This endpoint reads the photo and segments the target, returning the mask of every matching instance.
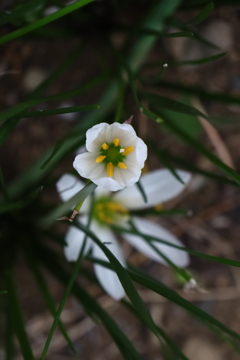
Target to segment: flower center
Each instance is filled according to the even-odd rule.
[[[96,159],[96,163],[100,163],[104,162],[106,165],[107,169],[107,173],[109,177],[112,177],[114,172],[114,167],[116,166],[122,169],[127,169],[127,167],[124,161],[127,155],[131,153],[134,149],[135,148],[131,146],[124,148],[123,149],[120,145],[120,138],[115,138],[112,143],[104,143],[101,145],[100,154]]]
[[[103,225],[116,223],[117,221],[122,220],[127,220],[128,218],[128,210],[117,202],[111,201],[111,199],[107,198],[103,197],[105,198],[100,198],[95,201],[93,211],[93,216],[99,223]]]

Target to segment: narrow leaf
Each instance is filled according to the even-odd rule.
[[[17,30],[0,38],[0,44],[3,44],[12,40],[20,37],[39,28],[68,14],[90,3],[95,0],[79,0],[64,8],[56,12],[37,21],[31,24]]]
[[[225,164],[218,158],[214,155],[201,144],[194,139],[194,140],[175,124],[173,124],[173,123],[169,118],[165,117],[165,124],[182,139],[192,147],[202,154],[218,167],[224,172],[239,185],[240,185],[240,175],[235,171],[231,168]]]
[[[225,52],[209,57],[202,58],[200,59],[192,60],[188,60],[176,62],[169,62],[168,65],[171,66],[192,65],[199,65],[204,64],[215,61],[223,57],[228,53],[226,52]]]
[[[42,110],[32,111],[25,112],[20,115],[22,116],[17,116],[17,118],[21,117],[22,118],[35,117],[42,116],[57,115],[71,113],[83,112],[84,111],[96,110],[100,108],[100,105],[84,105],[82,106],[66,107],[55,109]]]
[[[142,185],[141,184],[140,180],[136,183],[136,187],[137,186],[140,193],[145,203],[149,202],[148,201],[147,196]]]
[[[211,261],[227,265],[236,267],[240,267],[240,261],[239,261],[217,257],[203,253],[186,248],[185,247],[176,245],[164,240],[157,237],[151,236],[146,234],[140,233],[135,229],[134,230],[130,230],[123,228],[112,226],[113,229],[118,232],[123,233],[127,233],[131,234],[136,235],[143,238],[149,242],[153,241],[161,243],[169,246],[186,252],[192,255]]]
[[[34,360],[34,358],[33,354],[27,334],[25,328],[24,321],[22,316],[20,307],[16,292],[16,286],[13,279],[13,275],[9,272],[8,272],[5,277],[8,294],[8,299],[11,309],[11,313],[16,333],[21,349],[24,360]]]
[[[44,360],[46,358],[47,352],[49,347],[55,330],[58,325],[58,324],[61,314],[71,290],[77,276],[84,253],[87,237],[85,236],[82,247],[79,254],[76,262],[74,266],[74,269],[67,286],[65,290],[64,294],[58,309],[55,315],[55,317],[51,328],[46,341],[40,360]]]
[[[94,298],[87,293],[85,289],[75,282],[73,285],[72,292],[81,305],[82,304],[87,311],[92,313],[99,318],[100,318],[106,329],[115,342],[121,352],[121,348],[123,347],[133,360],[141,360],[140,356],[134,348],[132,343],[122,331],[115,322],[111,316],[98,304]],[[41,255],[41,260],[45,266],[53,275],[57,280],[65,286],[69,280],[69,276],[65,269],[59,263],[55,254],[52,250],[44,248],[42,244],[38,246],[37,253]]]
[[[93,184],[95,183],[90,182],[79,192],[66,202],[62,204],[52,211],[51,213],[46,215],[45,217],[41,219],[40,223],[43,227],[47,227],[51,225],[55,220],[61,216],[65,215],[74,206],[85,199],[88,196],[96,189],[97,185]]]
[[[210,118],[204,114],[197,109],[193,107],[180,102],[175,100],[164,97],[151,93],[144,92],[143,91],[142,96],[153,104],[164,109],[170,110],[171,111],[188,115],[200,116],[208,120]]]
[[[214,8],[214,4],[215,3],[211,2],[204,7],[196,17],[187,23],[187,25],[195,25],[200,23],[204,21],[210,14],[211,13],[213,8]]]
[[[196,95],[197,96],[201,99],[205,99],[209,101],[220,102],[218,103],[235,104],[240,105],[240,96],[232,95],[226,94],[228,93],[218,92],[208,91],[199,87],[192,86],[186,85],[180,84],[182,83],[163,81],[161,79],[161,82],[158,82],[157,86],[166,89],[170,89],[174,91],[175,92],[180,91],[180,92],[188,94],[192,96]]]
[[[55,303],[51,294],[48,287],[43,275],[42,274],[37,263],[36,259],[33,259],[32,255],[33,254],[29,252],[29,249],[25,249],[25,254],[28,264],[30,270],[33,275],[45,302],[49,310],[53,317],[57,316],[56,315]],[[62,334],[69,346],[73,352],[73,353],[77,354],[77,352],[71,340],[68,335],[64,326],[61,320],[59,318],[58,322],[58,326]]]
[[[96,235],[80,223],[75,221],[74,226],[78,227],[88,235],[101,249],[107,257],[114,268],[123,287],[125,291],[135,308],[148,324],[148,325],[157,336],[155,328],[155,324],[152,319],[146,307],[129,277],[126,271],[120,263],[108,248],[98,239]]]

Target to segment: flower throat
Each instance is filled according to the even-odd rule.
[[[100,154],[101,155],[96,158],[96,163],[102,163],[102,162],[106,164],[108,177],[112,177],[114,172],[114,167],[118,167],[122,169],[127,169],[127,167],[124,161],[127,155],[131,153],[134,149],[135,148],[131,146],[124,148],[123,149],[120,145],[120,138],[115,138],[112,143],[103,143],[101,146],[100,150]]]

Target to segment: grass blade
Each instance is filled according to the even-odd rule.
[[[16,292],[16,287],[13,279],[13,275],[9,272],[7,272],[5,277],[6,285],[8,293],[8,299],[11,310],[12,319],[14,320],[14,326],[15,330],[21,349],[24,360],[34,360],[34,358],[33,354],[27,334],[25,329],[24,322],[23,318],[22,317],[21,311]]]
[[[239,185],[240,185],[240,175],[235,171],[231,168],[225,164],[208,150],[200,143],[193,139],[175,124],[171,121],[169,117],[165,117],[165,121],[166,126],[170,129],[183,140],[207,158],[224,172],[233,180]]]
[[[10,41],[18,38],[43,26],[52,22],[86,5],[90,3],[95,0],[79,0],[68,6],[62,9],[33,23],[26,26],[15,31],[0,38],[0,44],[3,44]]]
[[[19,118],[37,117],[41,116],[58,115],[62,114],[75,113],[86,111],[94,110],[98,110],[100,107],[100,105],[83,105],[83,106],[63,107],[64,108],[52,109],[44,110],[30,111],[20,114],[22,115],[16,118]]]
[[[162,66],[165,63],[169,64],[168,65],[168,67],[172,67],[186,65],[199,65],[204,64],[215,61],[223,57],[228,53],[226,52],[222,52],[222,53],[212,56],[198,59],[192,60],[176,61],[168,60],[170,61],[161,62],[157,61],[153,62],[149,62],[144,65],[144,67],[149,68],[153,68]]]
[[[188,94],[192,96],[196,95],[197,96],[201,99],[211,101],[228,104],[235,104],[240,105],[240,96],[232,95],[225,93],[208,91],[194,86],[184,85],[180,83],[174,82],[162,81],[157,83],[158,87],[160,87],[173,90],[175,92],[179,91],[183,93]]]
[[[77,46],[57,68],[55,71],[54,71],[38,86],[27,96],[27,99],[31,99],[38,96],[49,86],[76,61],[81,52],[83,51],[85,47],[85,43],[84,43]]]
[[[55,304],[44,277],[41,272],[39,268],[39,265],[37,265],[37,260],[32,258],[32,253],[29,253],[29,249],[25,248],[25,256],[27,260],[30,270],[33,275],[45,302],[49,310],[53,317],[55,317],[56,313]],[[68,344],[68,345],[75,355],[77,352],[71,340],[68,335],[64,326],[61,320],[59,318],[58,325],[58,326],[63,336]]]
[[[43,227],[47,227],[51,225],[54,221],[61,216],[62,216],[71,210],[73,206],[74,206],[82,201],[84,201],[87,196],[88,196],[96,189],[97,185],[91,182],[90,182],[79,192],[71,198],[71,199],[64,203],[59,206],[51,212],[41,219],[40,223]]]
[[[14,322],[12,316],[10,307],[10,303],[8,302],[6,305],[6,316],[5,314],[6,321],[5,325],[6,329],[5,340],[5,353],[6,355],[5,360],[14,360]]]
[[[149,202],[148,201],[147,196],[142,185],[141,184],[140,180],[136,183],[136,187],[137,186],[140,193],[145,203]]]
[[[151,103],[154,105],[156,105],[161,108],[169,110],[173,112],[194,116],[200,116],[208,120],[210,117],[207,116],[194,107],[187,105],[181,102],[158,95],[151,93],[144,92],[140,94]]]
[[[209,261],[216,262],[222,264],[236,267],[240,267],[240,261],[218,257],[217,257],[203,253],[186,248],[182,246],[175,245],[163,239],[138,232],[136,229],[132,230],[124,229],[126,228],[121,228],[116,226],[112,226],[112,229],[117,232],[122,233],[127,233],[131,234],[136,235],[145,239],[150,245],[151,241],[155,241],[186,252],[190,254]]]
[[[99,304],[87,293],[85,289],[75,282],[73,285],[72,292],[81,305],[82,304],[88,313],[93,313],[95,317],[100,318],[106,329],[115,342],[119,349],[124,348],[129,355],[131,360],[141,360],[141,358],[133,346],[131,342],[121,330],[115,322]],[[69,280],[69,276],[65,269],[58,262],[54,252],[50,250],[38,245],[37,253],[41,255],[41,260],[45,266],[53,275],[57,280],[65,286]]]
[[[49,347],[55,330],[58,325],[59,320],[63,309],[70,293],[74,282],[77,276],[83,256],[86,243],[86,236],[85,238],[82,247],[78,256],[78,258],[74,266],[74,269],[67,286],[65,290],[64,294],[58,309],[55,315],[55,317],[51,328],[46,341],[40,360],[44,360],[46,358],[47,352]]]
[[[165,342],[167,346],[170,351],[174,352],[174,355],[178,358],[174,357],[175,360],[179,359],[184,360],[189,360],[182,352],[181,350],[175,342],[163,331],[160,327],[156,326],[158,332],[161,337]],[[141,317],[139,315],[135,310],[131,303],[130,303],[126,300],[123,299],[121,302],[123,303],[126,308],[142,321]],[[145,325],[147,326],[148,325],[144,323],[144,325]]]
[[[168,62],[169,67],[175,66],[190,65],[200,65],[215,61],[222,58],[223,57],[228,53],[226,52],[225,52],[209,57],[207,57],[199,59],[193,60],[189,60],[174,62]]]
[[[194,25],[199,24],[205,20],[210,14],[212,11],[214,7],[214,3],[212,2],[210,2],[204,7],[196,17],[187,23],[187,25]]]
[[[159,159],[160,161],[164,158],[165,158],[169,161],[171,161],[187,170],[191,171],[189,172],[200,174],[211,179],[235,186],[237,185],[236,182],[206,170],[204,170],[194,165],[183,158],[170,152],[165,149],[161,149],[157,146],[156,142],[154,145],[151,140],[151,142],[147,141],[147,145],[155,154]]]
[[[39,188],[35,189],[22,199],[17,201],[7,201],[3,203],[0,203],[0,214],[10,212],[16,211],[21,209],[27,206],[37,198],[42,189],[42,187],[37,187]]]
[[[155,335],[158,336],[155,327],[156,326],[151,317],[146,307],[133,284],[130,279],[126,271],[120,263],[112,253],[97,237],[97,236],[84,226],[78,222],[74,221],[74,226],[78,227],[88,235],[97,244],[107,257],[113,266],[116,273],[125,291],[135,308],[138,313],[142,316],[144,320],[152,330]]]
[[[240,352],[240,348],[238,343],[240,342],[240,335],[226,326],[216,319],[210,315],[183,298],[174,291],[162,283],[141,270],[131,265],[128,265],[129,269],[127,271],[132,280],[162,296],[181,307],[197,318],[219,336],[226,342],[232,346],[236,351]],[[113,269],[112,265],[107,262],[93,258],[88,256],[88,257],[92,262],[97,263],[110,269]]]

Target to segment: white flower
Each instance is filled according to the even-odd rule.
[[[111,124],[104,123],[100,123],[87,131],[86,136],[86,148],[88,152],[77,155],[73,163],[74,167],[81,176],[90,180],[100,187],[112,191],[116,191],[132,185],[138,181],[147,156],[147,148],[144,142],[137,136],[135,131],[131,125],[115,123]]]
[[[128,210],[136,210],[149,208],[169,200],[178,195],[186,187],[176,179],[169,170],[163,169],[151,172],[141,177],[141,182],[148,199],[147,203],[144,202],[137,186],[126,188],[110,197],[110,192],[98,187],[95,191],[95,196],[93,212],[93,217],[91,221],[90,229],[108,248],[120,262],[123,266],[127,266],[124,257],[115,235],[109,226],[113,224],[119,223],[123,226],[128,226],[129,213]],[[101,285],[108,294],[115,299],[118,300],[125,296],[124,290],[115,272],[95,263],[94,265],[95,273]],[[176,245],[181,246],[181,242],[174,236],[158,224],[134,215],[131,220],[140,233],[152,236]],[[66,257],[68,261],[76,261],[80,250],[83,244],[85,233],[71,225],[66,235],[66,244],[64,251]],[[61,177],[57,183],[57,189],[62,200],[67,201],[84,187],[85,184],[72,175],[66,174]],[[166,265],[165,260],[142,238],[134,234],[123,233],[123,237],[141,252],[150,258],[158,262]],[[189,257],[187,253],[156,241],[152,241],[153,245],[179,267],[186,267],[189,263]],[[91,248],[93,256],[97,258],[108,262],[109,260],[99,247],[88,237],[85,249],[85,256]],[[80,211],[82,215],[77,218],[86,226],[88,218],[87,214],[89,210],[90,201],[87,197]],[[185,185],[189,182],[191,175],[184,171],[176,170]]]

